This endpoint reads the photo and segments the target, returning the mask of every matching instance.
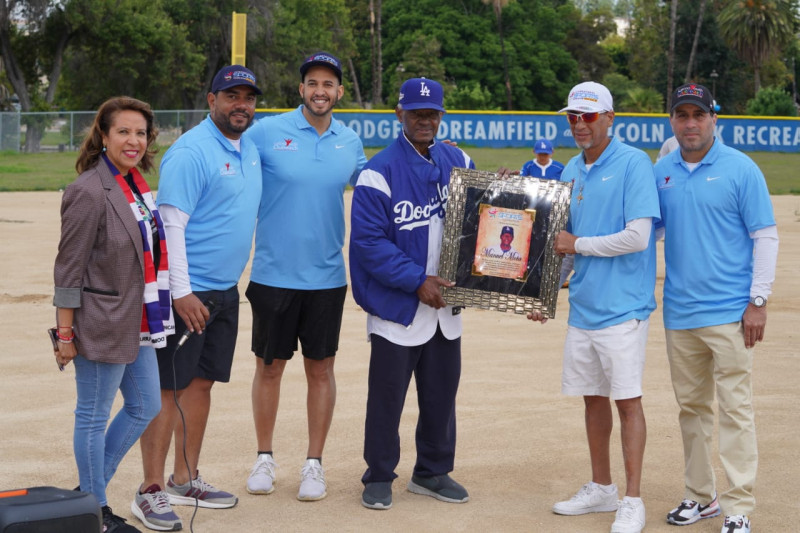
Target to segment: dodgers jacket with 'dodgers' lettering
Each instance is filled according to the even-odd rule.
[[[454,167],[476,168],[469,156],[459,148],[442,143],[435,143],[430,148],[430,161],[418,153],[402,133],[393,143],[370,159],[360,174],[353,194],[349,259],[353,295],[357,303],[370,314],[408,326],[414,318],[419,301],[415,291],[425,282],[428,253],[430,220],[436,217],[444,218],[451,171]]]

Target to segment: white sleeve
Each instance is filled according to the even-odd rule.
[[[593,256],[610,257],[642,251],[647,248],[652,230],[652,219],[648,217],[631,220],[627,223],[625,229],[617,233],[603,236],[591,237],[579,237],[575,242],[575,251],[582,255]]]
[[[569,276],[573,269],[574,261],[574,254],[566,254],[562,261],[560,276],[560,279],[558,287],[562,287]]]
[[[185,241],[185,230],[190,216],[176,207],[168,204],[162,204],[158,209],[164,224],[167,243],[169,266],[169,275],[170,289],[173,299],[182,297],[192,293],[187,261]]]
[[[771,293],[771,288],[774,281],[777,259],[779,240],[776,226],[772,225],[756,231],[750,234],[754,241],[753,262],[753,276],[751,284],[750,293],[751,297],[761,296],[767,298]]]

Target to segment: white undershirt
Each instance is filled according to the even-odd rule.
[[[181,298],[192,292],[188,270],[185,241],[185,232],[190,216],[176,207],[168,204],[162,204],[158,209],[164,224],[165,233],[167,240],[167,245],[169,265],[169,275],[170,289],[173,299]]]

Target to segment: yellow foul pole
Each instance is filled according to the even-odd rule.
[[[247,14],[233,12],[232,17],[232,53],[231,64],[245,66],[246,42],[246,26]]]

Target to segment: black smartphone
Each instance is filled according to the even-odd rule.
[[[58,333],[57,328],[53,327],[54,328],[48,328],[48,333],[51,340],[53,346],[54,352],[59,352],[58,339]],[[65,365],[58,362],[58,359],[56,359],[57,367],[58,365],[59,370],[63,372]]]

